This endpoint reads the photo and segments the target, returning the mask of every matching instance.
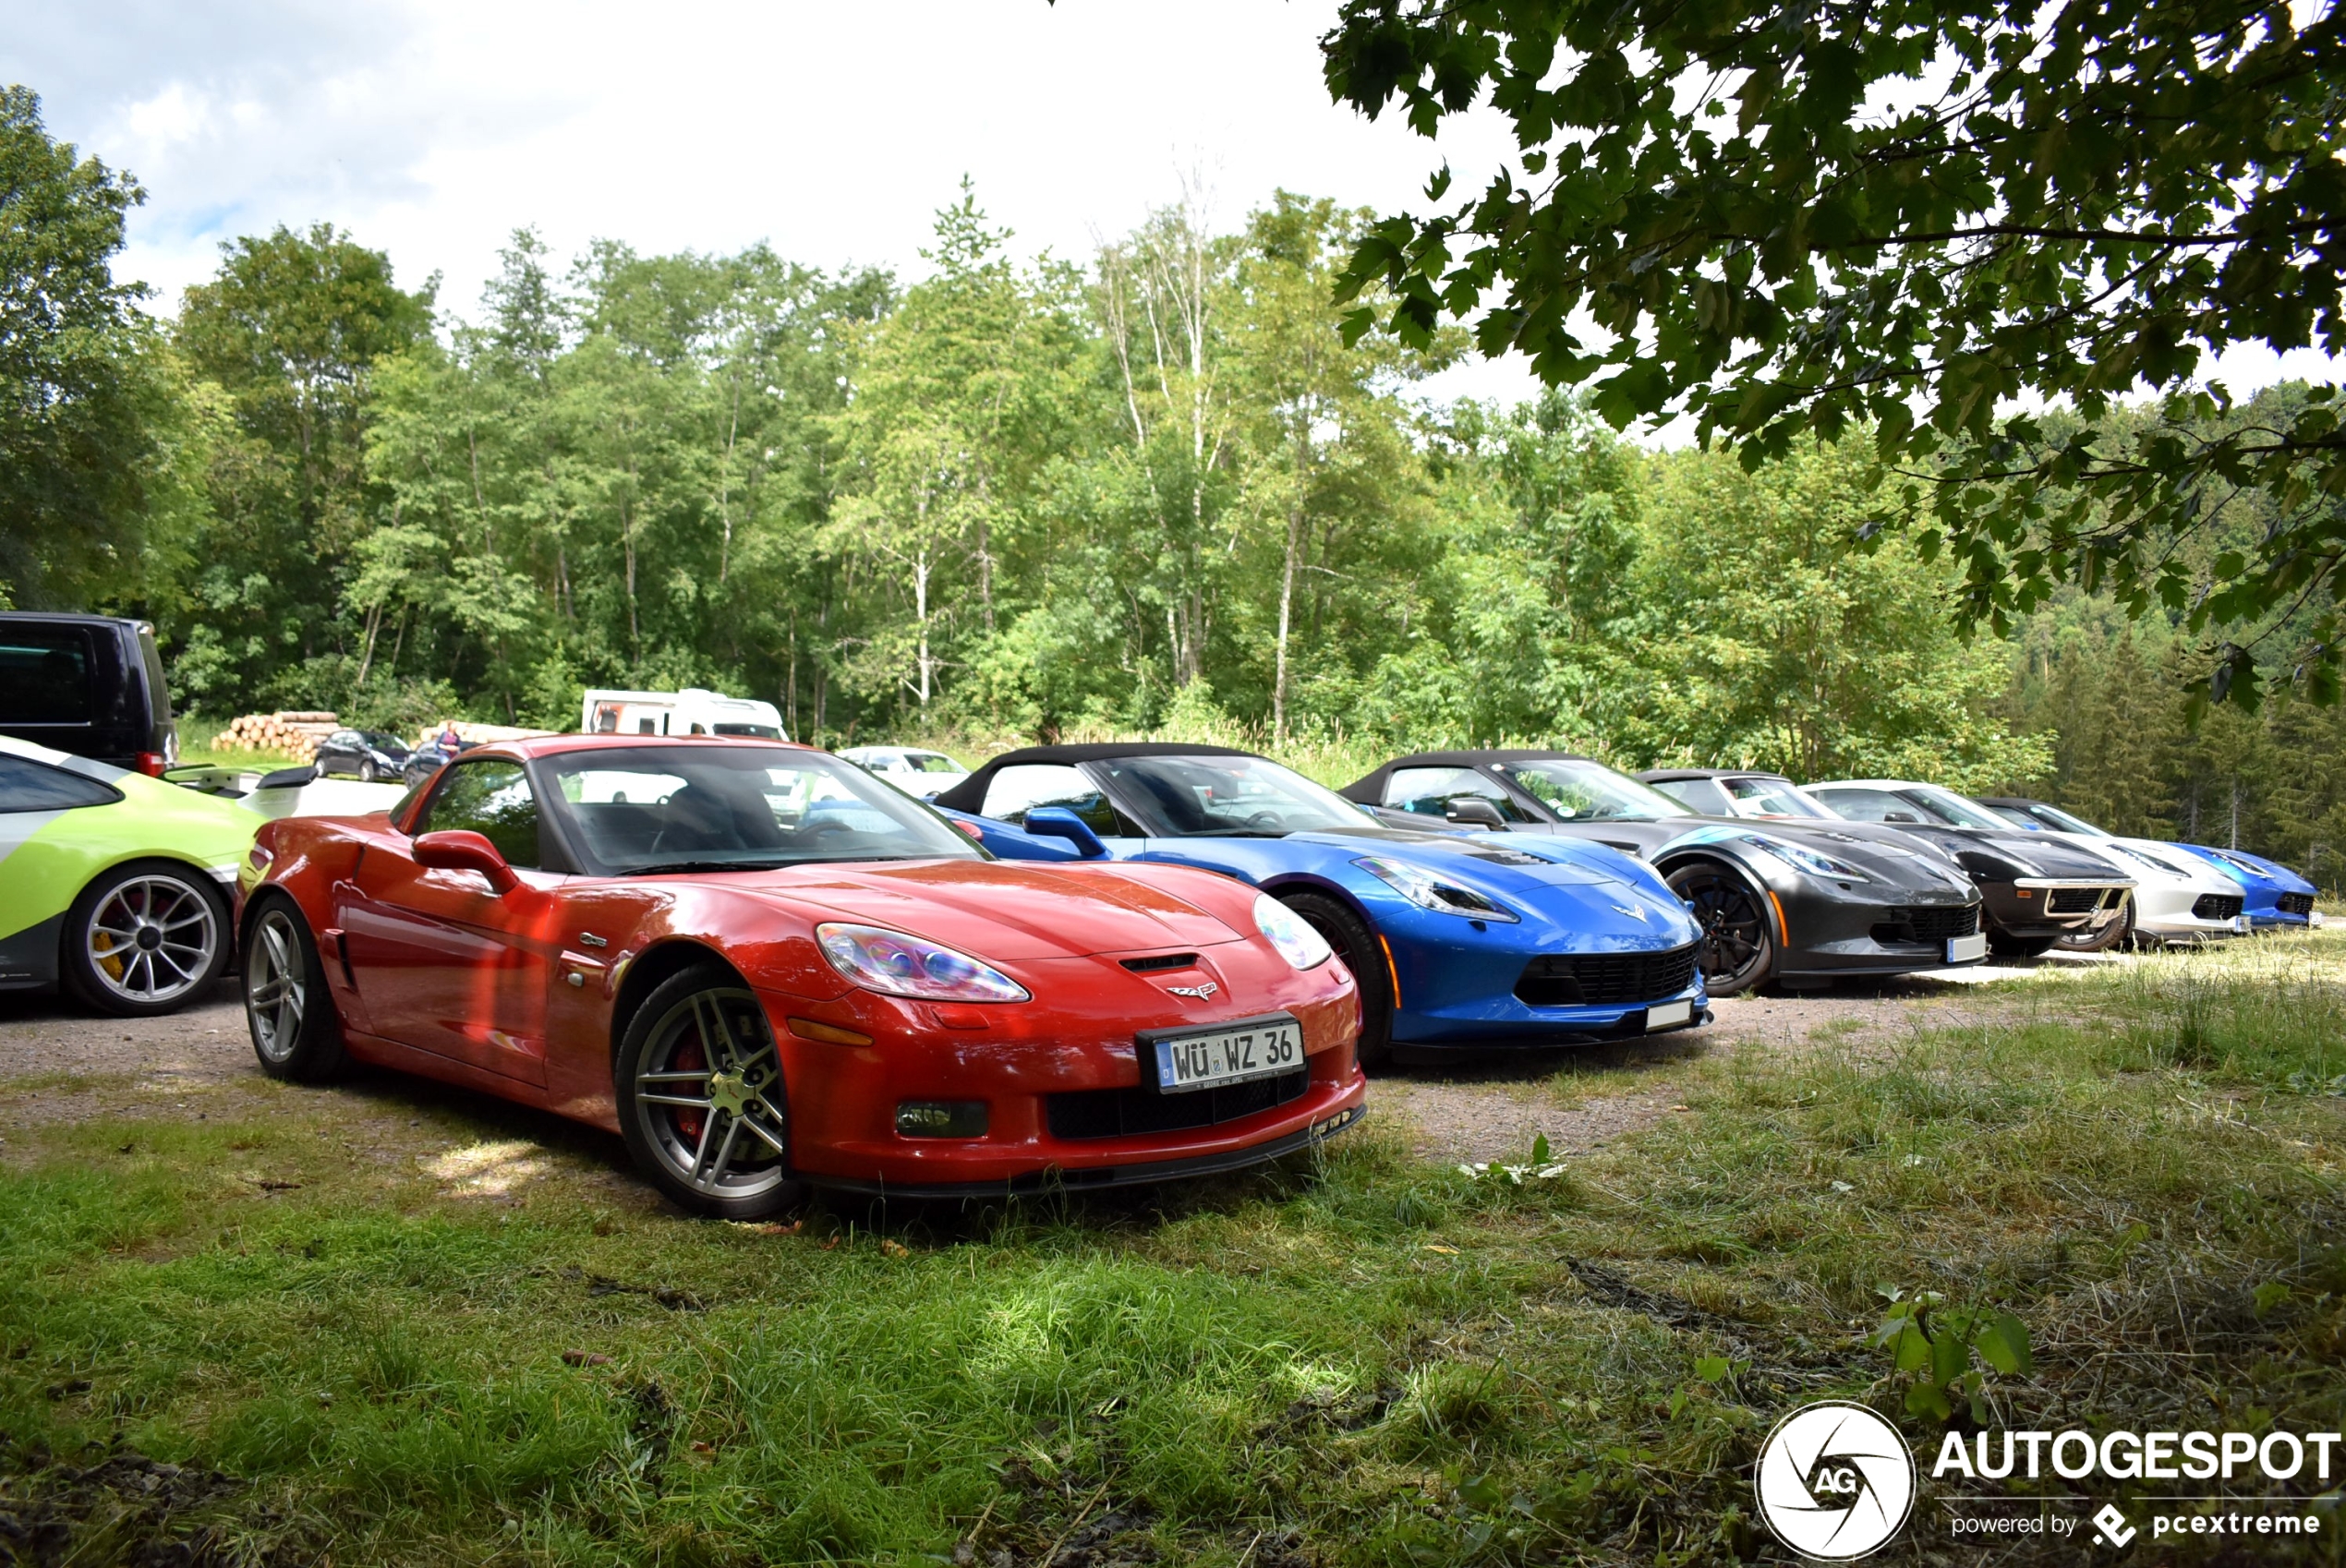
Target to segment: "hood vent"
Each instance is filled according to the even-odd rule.
[[[1127,959],[1119,960],[1121,966],[1129,971],[1141,973],[1191,968],[1196,965],[1198,957],[1197,953],[1190,952]]]

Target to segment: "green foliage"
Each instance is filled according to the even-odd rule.
[[[1987,1423],[1986,1372],[2022,1377],[2033,1369],[2027,1328],[2016,1316],[1995,1309],[1948,1309],[1941,1293],[1926,1290],[1908,1297],[1900,1287],[1882,1285],[1878,1292],[1889,1304],[1885,1317],[1875,1332],[1873,1344],[1888,1350],[1895,1371],[1910,1379],[1904,1403],[1909,1414],[1953,1421],[1960,1406],[1976,1425]]]
[[[2305,606],[2280,655],[2325,702],[2336,694],[2346,554],[2346,452],[2329,387],[2250,411],[2195,383],[2233,344],[2334,351],[2346,343],[2346,296],[2324,236],[2346,222],[2346,187],[2334,158],[2345,78],[2328,11],[2281,12],[2248,0],[2151,0],[2049,11],[2028,0],[1829,0],[1796,18],[1754,0],[1598,6],[1560,0],[1347,0],[1324,46],[1330,93],[1373,117],[1395,103],[1422,136],[1484,100],[1512,123],[1519,153],[1480,191],[1452,199],[1446,163],[1426,186],[1431,215],[1385,218],[1353,250],[1343,288],[1384,290],[1348,320],[1423,344],[1445,320],[1472,318],[1484,352],[1522,351],[1550,385],[1592,384],[1593,408],[1615,427],[1690,414],[1701,437],[1731,442],[1748,470],[1786,456],[1803,435],[1832,440],[1864,430],[1901,480],[1884,504],[1961,565],[1965,614],[2002,631],[2063,583],[2110,589],[2132,615],[2169,614],[2220,645],[2211,690],[2255,695],[2255,647],[2232,631]],[[2230,497],[2243,487],[2269,503],[2271,528],[2196,561]],[[2147,410],[2120,406],[2142,387],[2160,395]],[[2014,406],[2073,410],[2052,420]]]

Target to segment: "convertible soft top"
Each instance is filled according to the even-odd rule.
[[[981,815],[986,790],[997,771],[1006,766],[1024,765],[1070,765],[1122,758],[1155,756],[1252,756],[1260,754],[1240,749],[1203,744],[1170,742],[1097,742],[1029,747],[1007,753],[987,761],[968,777],[933,797],[935,804],[952,810]]]
[[[1390,774],[1394,769],[1424,766],[1451,766],[1471,768],[1489,764],[1537,761],[1593,761],[1583,754],[1547,749],[1493,749],[1482,750],[1428,752],[1395,758],[1336,792],[1356,802],[1372,805],[1382,804],[1384,788]]]

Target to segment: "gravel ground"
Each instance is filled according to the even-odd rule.
[[[1961,980],[1922,974],[1810,994],[1717,1001],[1713,1026],[1639,1043],[1572,1050],[1484,1054],[1388,1067],[1372,1083],[1371,1100],[1377,1116],[1402,1123],[1425,1158],[1445,1161],[1521,1160],[1542,1133],[1557,1152],[1580,1152],[1672,1114],[1673,1104],[1657,1070],[1702,1052],[1797,1049],[1818,1039],[1849,1050],[1915,1029],[1942,1027],[1999,1009],[1970,992],[1977,982],[2023,971],[1997,967],[1963,971]],[[210,999],[174,1016],[142,1020],[96,1018],[54,994],[0,994],[0,1151],[11,1125],[82,1121],[111,1115],[199,1118],[260,1104],[263,1089],[234,983],[224,983]],[[1630,1089],[1608,1076],[1601,1093],[1575,1087],[1598,1073],[1628,1075]],[[382,1109],[404,1119],[409,1107],[396,1100]],[[1658,1076],[1653,1089],[1633,1087],[1648,1072]]]

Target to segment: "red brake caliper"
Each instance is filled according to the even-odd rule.
[[[701,1071],[707,1066],[707,1057],[696,1033],[695,1038],[679,1048],[672,1058],[672,1071]],[[696,1142],[702,1135],[705,1113],[695,1108],[677,1108],[674,1113],[677,1128],[685,1140]]]

